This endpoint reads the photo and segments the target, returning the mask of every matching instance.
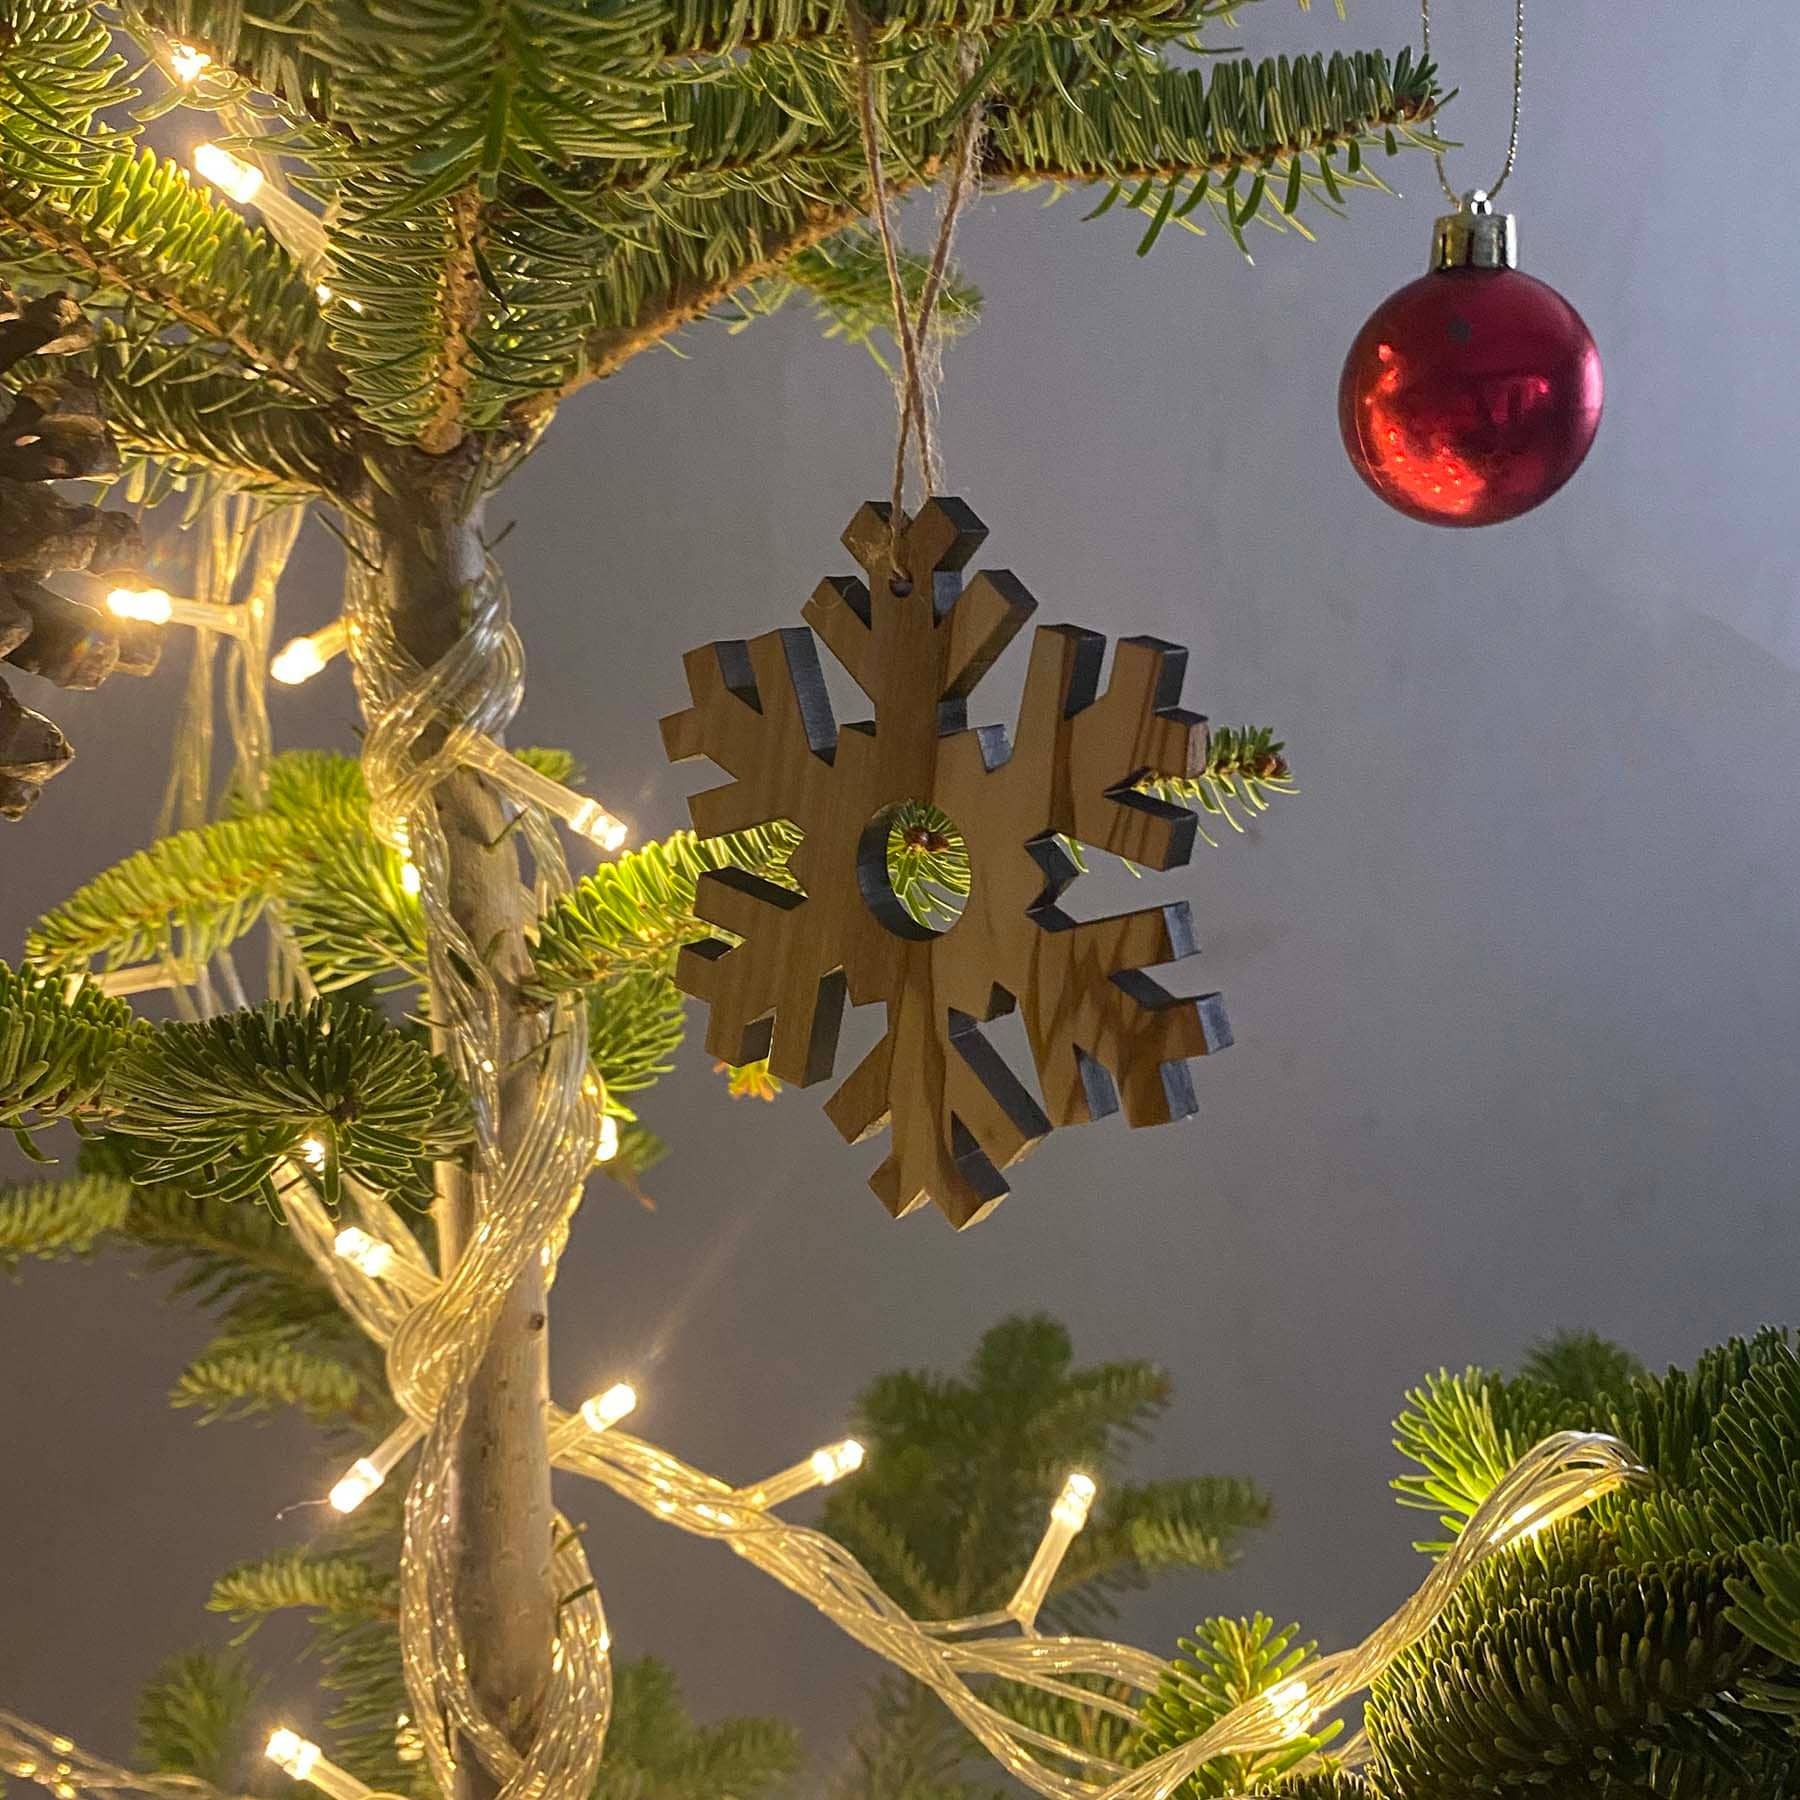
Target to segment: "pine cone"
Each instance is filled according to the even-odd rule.
[[[74,372],[27,382],[14,393],[10,409],[0,421],[0,658],[67,689],[95,688],[112,673],[147,674],[157,665],[161,634],[155,627],[118,620],[45,587],[39,577],[58,571],[121,572],[132,568],[141,549],[137,524],[130,516],[64,500],[46,484],[113,473],[119,466],[117,446],[102,416],[97,389],[85,376]],[[36,801],[42,785],[72,759],[72,747],[50,721],[19,704],[0,680],[0,818],[17,819]],[[0,376],[25,357],[69,355],[93,344],[94,330],[74,298],[60,292],[22,303],[0,282]]]

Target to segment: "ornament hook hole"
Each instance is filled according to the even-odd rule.
[[[913,591],[913,585],[909,578],[899,575],[895,575],[889,578],[888,586],[890,592],[895,598],[902,599],[910,597]]]
[[[862,897],[880,923],[896,935],[911,941],[925,941],[944,935],[960,920],[969,899],[971,873],[967,841],[953,819],[927,802],[909,799],[881,808],[865,826],[858,845],[857,878]]]

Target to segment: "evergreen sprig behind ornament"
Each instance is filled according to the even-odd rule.
[[[870,1184],[896,1217],[930,1198],[959,1227],[978,1219],[1008,1191],[1000,1173],[1051,1130],[1123,1109],[1133,1126],[1165,1123],[1197,1109],[1187,1060],[1231,1043],[1219,996],[1176,999],[1147,970],[1197,951],[1185,902],[1079,923],[1056,904],[1079,870],[1065,839],[1162,871],[1185,863],[1196,839],[1194,814],[1139,787],[1150,774],[1193,778],[1206,766],[1206,721],[1177,705],[1187,653],[1152,637],[1121,640],[1107,691],[1098,689],[1105,638],[1072,625],[1037,630],[1014,745],[1000,726],[968,727],[967,697],[1035,610],[1035,601],[1009,571],[960,574],[987,532],[963,501],[935,497],[895,535],[888,504],[866,503],[842,540],[870,579],[827,579],[803,610],[809,626],[707,645],[685,659],[693,706],[662,722],[671,758],[709,757],[735,778],[690,800],[695,827],[706,838],[789,819],[803,834],[787,863],[800,891],[731,867],[699,875],[695,912],[732,936],[687,945],[676,964],[676,984],[711,1005],[707,1048],[734,1066],[766,1057],[775,1077],[807,1086],[832,1075],[844,1004],[886,1003],[886,1032],[826,1105],[834,1124],[853,1143],[890,1124],[893,1144]],[[966,846],[969,894],[958,918],[937,930],[894,892],[888,842],[895,823],[922,806],[949,821]],[[837,728],[820,668],[814,631],[874,703],[875,719]],[[979,1028],[1019,1009],[1044,1098],[1039,1104]]]
[[[64,500],[46,485],[57,480],[111,475],[119,469],[118,450],[101,414],[97,388],[84,376],[46,374],[19,386],[0,425],[0,657],[63,688],[93,689],[116,670],[142,675],[154,670],[161,647],[156,628],[119,621],[44,587],[41,576],[60,571],[111,572],[129,567],[139,549],[138,527],[130,516]],[[0,680],[0,818],[19,819],[74,753],[53,722],[22,705]],[[95,335],[79,304],[64,292],[22,302],[0,281],[0,377],[28,358],[62,356],[91,347]]]

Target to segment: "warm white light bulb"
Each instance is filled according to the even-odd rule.
[[[593,1396],[583,1402],[579,1410],[583,1420],[594,1432],[604,1432],[632,1412],[638,1403],[634,1387],[621,1381],[599,1395]]]
[[[1528,1502],[1513,1512],[1495,1532],[1495,1541],[1502,1544],[1525,1543],[1534,1539],[1558,1521],[1556,1511],[1543,1509],[1541,1502]]]
[[[333,1509],[345,1515],[354,1511],[374,1492],[382,1485],[385,1478],[383,1471],[367,1458],[359,1458],[329,1492],[328,1500]]]
[[[265,1755],[296,1781],[306,1780],[317,1765],[322,1754],[318,1745],[302,1737],[291,1729],[281,1728],[272,1732],[265,1747]]]
[[[302,1140],[299,1150],[302,1160],[315,1171],[323,1171],[326,1166],[328,1155],[327,1146],[319,1136],[309,1136]]]
[[[395,1260],[395,1253],[391,1245],[373,1236],[359,1227],[348,1226],[338,1232],[334,1242],[335,1252],[371,1279],[379,1279],[390,1271]]]
[[[402,860],[400,872],[400,881],[403,892],[409,897],[418,897],[422,890],[422,876],[416,865],[408,858]]]
[[[1311,1720],[1313,1710],[1306,1681],[1299,1677],[1293,1677],[1274,1685],[1263,1697],[1279,1729],[1288,1737],[1295,1737],[1305,1731]]]
[[[1059,1523],[1077,1531],[1084,1527],[1096,1492],[1096,1483],[1088,1476],[1077,1471],[1068,1477],[1060,1494],[1052,1509],[1052,1517]]]
[[[173,612],[172,596],[160,589],[134,589],[121,587],[111,590],[106,599],[108,610],[118,617],[133,621],[154,624],[168,624]]]
[[[269,670],[271,678],[286,685],[299,685],[322,671],[332,659],[346,648],[348,632],[346,622],[340,618],[312,633],[292,639],[272,658]]]
[[[595,1156],[596,1163],[605,1163],[616,1157],[620,1146],[620,1133],[617,1119],[611,1115],[606,1115],[601,1120]]]
[[[214,143],[198,145],[192,155],[196,172],[241,205],[255,200],[265,180],[259,170]]]
[[[271,660],[270,674],[273,679],[286,685],[299,685],[318,673],[326,666],[326,659],[319,651],[312,638],[304,636],[292,640]]]
[[[828,1485],[861,1467],[865,1457],[864,1447],[857,1440],[847,1439],[838,1444],[822,1447],[814,1452],[810,1460],[812,1469],[821,1485]]]
[[[567,822],[571,830],[588,838],[605,851],[615,851],[622,847],[628,836],[628,827],[592,798],[585,798],[569,812]]]
[[[169,59],[172,72],[178,81],[185,85],[190,85],[199,79],[204,72],[213,65],[213,60],[208,53],[186,43],[174,42],[169,46]]]

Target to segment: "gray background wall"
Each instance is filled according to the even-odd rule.
[[[1277,723],[1303,788],[1248,840],[1201,852],[1184,881],[1239,1044],[1199,1072],[1203,1117],[1160,1134],[1103,1125],[1051,1140],[994,1218],[960,1240],[930,1216],[892,1226],[809,1095],[732,1106],[693,1044],[648,1116],[683,1135],[647,1213],[607,1190],[590,1200],[557,1289],[556,1382],[568,1398],[631,1370],[646,1395],[645,1428],[704,1465],[748,1477],[834,1435],[861,1383],[895,1363],[951,1364],[1007,1309],[1046,1307],[1070,1321],[1082,1356],[1151,1355],[1174,1370],[1180,1400],[1144,1471],[1246,1470],[1273,1488],[1281,1516],[1231,1577],[1173,1585],[1131,1610],[1129,1635],[1164,1646],[1204,1611],[1260,1605],[1335,1642],[1369,1625],[1416,1581],[1408,1519],[1389,1504],[1387,1427],[1403,1387],[1436,1364],[1509,1360],[1548,1328],[1590,1323],[1661,1361],[1795,1309],[1800,840],[1800,611],[1795,604],[1795,255],[1783,188],[1800,22],[1769,0],[1726,8],[1545,6],[1534,20],[1525,156],[1515,186],[1527,261],[1583,309],[1607,358],[1608,414],[1589,467],[1541,513],[1486,533],[1438,533],[1385,512],[1348,473],[1333,425],[1337,363],[1365,313],[1420,266],[1437,201],[1422,157],[1315,246],[1261,235],[1251,269],[1219,234],[1132,258],[1133,225],[1021,199],[984,202],[962,239],[988,318],[950,358],[943,410],[950,474],[1052,617],[1191,643],[1190,699],[1218,719]],[[881,377],[792,315],[735,338],[711,328],[581,398],[497,508],[519,524],[504,553],[533,661],[524,735],[578,750],[600,790],[649,830],[674,827],[694,776],[662,765],[654,721],[682,700],[678,658],[693,643],[788,623],[819,575],[845,567],[835,536],[859,499],[882,490],[891,429]],[[161,1406],[199,1331],[121,1265],[47,1269],[1,1294],[0,1701],[123,1751],[131,1690],[150,1661],[209,1626],[198,1608],[213,1570],[307,1529],[275,1509],[323,1490],[332,1471],[298,1430],[192,1429]],[[771,1709],[806,1717],[827,1750],[871,1664],[749,1570],[579,1493],[620,1648],[672,1659],[704,1711]],[[55,702],[83,751],[36,815],[0,840],[0,942],[148,830],[180,677]],[[1504,7],[1443,7],[1463,181],[1487,179],[1503,126]],[[1406,0],[1361,0],[1348,27],[1271,2],[1243,16],[1250,48],[1405,41],[1417,25]],[[350,743],[354,712],[341,670],[277,707],[284,743]],[[321,532],[288,589],[296,627],[334,610]],[[295,1669],[278,1699],[310,1717],[309,1671]]]

